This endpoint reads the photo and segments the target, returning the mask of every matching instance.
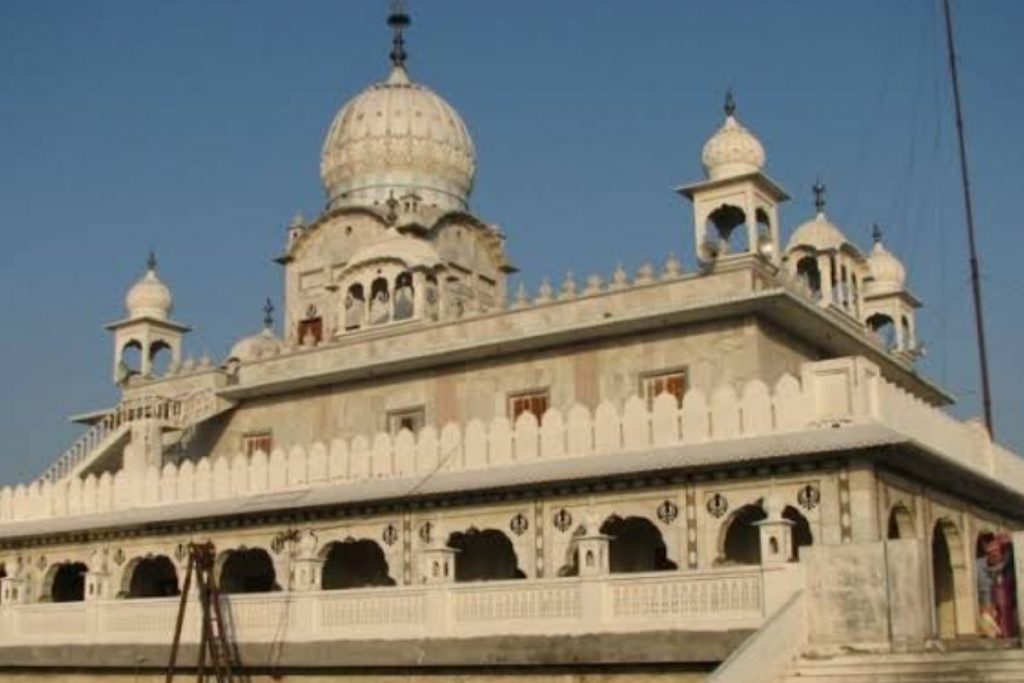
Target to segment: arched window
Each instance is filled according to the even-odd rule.
[[[849,275],[846,264],[840,266],[840,285],[839,283],[840,304],[843,308],[848,310],[850,308],[849,285]]]
[[[266,551],[260,548],[246,549],[228,550],[223,557],[219,577],[220,591],[225,594],[270,592],[280,590],[280,586],[276,584],[276,575],[272,560]]]
[[[724,564],[761,564],[760,532],[755,523],[764,520],[767,516],[759,504],[748,504],[736,510],[727,523],[725,535],[721,550],[721,559]]]
[[[124,371],[128,374],[140,374],[142,366],[142,344],[136,340],[130,340],[122,347],[120,355],[120,362]]]
[[[68,562],[59,565],[53,569],[52,582],[49,596],[52,602],[72,602],[84,600],[85,592],[85,575],[88,569],[84,563],[76,562]]]
[[[473,527],[465,532],[455,532],[449,537],[448,546],[460,551],[455,558],[455,581],[460,582],[517,579],[525,578],[525,574],[518,568],[518,562],[513,545],[506,535],[500,531],[493,529],[478,530]]]
[[[896,348],[897,342],[896,329],[892,318],[887,315],[880,313],[875,313],[867,319],[867,326],[874,332],[887,348],[891,350]]]
[[[652,522],[643,517],[632,516],[625,519],[613,514],[600,526],[600,533],[610,536],[609,547],[609,568],[611,573],[648,572],[671,570],[677,569],[677,565],[667,558],[667,549],[660,531]]]
[[[425,290],[424,295],[425,309],[424,313],[427,318],[434,320],[438,318],[440,307],[440,290],[438,286],[437,277],[433,274],[427,274],[425,280]]]
[[[914,346],[914,342],[910,322],[907,316],[901,316],[901,327],[903,343],[905,349],[909,349]]]
[[[150,371],[153,376],[162,376],[166,375],[170,367],[172,356],[171,346],[163,341],[156,341],[151,344],[149,351],[150,363]]]
[[[176,568],[168,557],[160,556],[142,558],[136,561],[130,573],[130,578],[125,598],[154,598],[175,596],[180,594]]]
[[[369,311],[369,321],[371,325],[386,323],[391,320],[391,305],[387,279],[380,277],[373,281],[371,288],[371,295]]]
[[[816,299],[821,297],[821,275],[817,259],[815,256],[808,255],[801,258],[797,263],[796,271],[798,276],[806,285]]]
[[[346,589],[379,586],[395,586],[395,581],[389,576],[389,567],[382,550],[376,542],[366,539],[356,540],[351,539],[340,542],[333,542],[328,546],[322,571],[321,585],[324,590]]]
[[[716,243],[720,254],[743,253],[751,250],[746,222],[746,216],[741,208],[724,203],[710,214],[705,229],[705,236],[706,240]]]
[[[343,313],[345,330],[355,330],[360,328],[363,323],[365,312],[365,296],[362,284],[356,283],[349,287],[344,300],[344,311]]]
[[[911,512],[902,504],[895,504],[890,512],[887,527],[887,538],[891,540],[906,539],[911,539],[915,537],[914,521]]]
[[[396,321],[412,318],[414,314],[414,296],[413,281],[411,273],[407,272],[402,272],[396,279],[395,285],[394,306],[394,318]]]

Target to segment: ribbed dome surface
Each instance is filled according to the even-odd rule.
[[[475,169],[475,153],[471,137],[461,117],[445,100],[425,86],[411,82],[403,66],[395,66],[386,81],[372,85],[347,103],[336,115],[324,142],[321,161],[321,175],[330,207],[383,204],[392,196],[397,199],[409,193],[417,194],[425,205],[435,205],[442,209],[465,210],[472,189]]]
[[[873,295],[894,293],[904,290],[906,281],[906,271],[901,261],[885,248],[884,244],[880,240],[875,242],[874,246],[868,258],[868,262],[871,278],[867,284],[869,294]]]
[[[159,279],[152,265],[147,271],[144,277],[131,287],[125,298],[125,306],[130,319],[147,317],[165,320],[169,318],[172,308],[173,300],[169,288]]]
[[[713,180],[737,176],[760,171],[765,166],[766,154],[759,140],[730,114],[723,125],[705,144],[702,154],[702,161],[708,177]]]

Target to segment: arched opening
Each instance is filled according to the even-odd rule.
[[[332,542],[327,548],[321,578],[321,585],[324,590],[349,589],[353,588],[383,586],[395,586],[395,581],[389,576],[389,567],[382,550],[376,542],[366,539],[356,540],[350,539],[340,542]]]
[[[6,566],[4,563],[0,563],[0,580],[1,580],[7,577]],[[0,590],[0,603],[2,603],[2,597],[3,593]]]
[[[67,562],[59,565],[53,569],[52,581],[49,596],[53,603],[83,601],[85,596],[85,575],[88,569],[84,563],[76,562]]]
[[[909,349],[914,346],[914,342],[910,322],[906,316],[901,316],[901,327],[903,343],[903,349]]]
[[[149,352],[150,362],[150,373],[155,376],[163,376],[167,374],[172,360],[172,350],[170,345],[163,341],[156,341],[151,344]]]
[[[459,551],[455,558],[455,582],[519,579],[525,578],[525,574],[518,568],[518,561],[513,545],[506,535],[500,531],[493,529],[478,530],[472,527],[465,532],[456,532],[451,534],[448,541],[448,546]]]
[[[120,372],[126,377],[132,375],[137,375],[141,373],[142,363],[142,344],[136,340],[130,340],[122,346],[119,359],[120,363]]]
[[[130,573],[130,578],[127,588],[126,598],[155,598],[176,596],[180,594],[176,568],[169,558],[163,555],[143,558],[137,560]]]
[[[798,276],[805,284],[812,294],[816,299],[820,298],[822,293],[821,286],[821,275],[817,259],[815,256],[808,255],[801,258],[797,263],[796,271]]]
[[[381,324],[390,321],[391,317],[391,310],[390,297],[387,280],[380,276],[371,283],[371,297],[369,313],[369,321],[371,325]]]
[[[849,287],[849,273],[846,265],[844,263],[840,268],[840,281],[839,285],[840,303],[843,308],[849,310],[850,306]]]
[[[1019,636],[1019,606],[1017,602],[1016,577],[1012,542],[1008,535],[985,532],[978,535],[976,542],[976,578],[978,598],[979,630],[986,637],[1011,638]]]
[[[760,532],[755,523],[766,519],[767,515],[759,504],[748,504],[736,510],[727,523],[724,539],[721,547],[720,562],[726,564],[741,564],[754,565],[761,564]]]
[[[916,535],[913,517],[909,510],[902,504],[897,504],[892,507],[889,515],[887,529],[887,538],[891,540],[908,539],[913,539]]]
[[[851,285],[852,289],[851,294],[851,302],[853,314],[857,317],[859,317],[861,312],[860,301],[860,294],[858,278],[856,274],[852,274],[851,277]]]
[[[414,314],[414,296],[413,281],[411,273],[407,272],[403,272],[396,277],[394,300],[394,318],[396,321],[412,318]]]
[[[671,570],[677,569],[677,565],[667,558],[667,549],[661,534],[655,525],[646,518],[633,516],[624,518],[614,515],[606,520],[600,528],[600,533],[611,537],[609,544],[609,569],[611,573],[647,572]]]
[[[866,320],[868,326],[878,337],[888,349],[895,349],[897,344],[897,338],[895,325],[891,317],[885,314],[879,313],[875,313]]]
[[[365,296],[363,286],[357,282],[349,287],[344,300],[344,322],[345,330],[355,330],[360,328],[363,323],[365,311]]]
[[[934,526],[931,540],[933,589],[936,631],[940,638],[953,638],[960,632],[974,631],[973,609],[970,589],[967,583],[966,551],[960,531],[954,523],[948,519],[940,519]]]
[[[276,582],[276,575],[272,560],[266,551],[260,548],[246,549],[228,550],[223,557],[219,574],[219,589],[224,594],[269,592],[280,590],[280,586]]]
[[[716,244],[720,255],[750,252],[751,248],[745,214],[743,210],[733,205],[723,204],[710,214],[705,229],[705,240]]]
[[[792,547],[790,561],[797,561],[799,558],[799,552],[800,548],[813,545],[813,534],[808,519],[796,508],[788,505],[783,511],[782,518],[793,523],[791,528],[792,538]]]

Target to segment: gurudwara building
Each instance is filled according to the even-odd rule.
[[[952,397],[914,368],[920,349],[907,271],[877,232],[869,250],[857,246],[828,215],[820,183],[815,208],[794,230],[783,227],[779,211],[788,194],[766,171],[766,151],[728,99],[721,125],[702,146],[703,177],[677,190],[692,205],[696,262],[685,266],[670,256],[661,264],[509,292],[505,234],[470,208],[476,158],[468,128],[452,105],[412,78],[403,47],[404,14],[395,14],[390,73],[347,102],[329,127],[320,159],[327,204],[317,217],[288,224],[278,260],[286,275],[281,318],[237,342],[226,359],[191,361],[183,351],[189,327],[172,317],[172,295],[154,260],[126,296],[124,316],[110,325],[119,404],[82,418],[86,432],[38,478],[0,490],[0,680],[157,680],[168,661],[191,542],[212,542],[226,626],[245,680],[642,680],[745,682],[1024,679],[1016,594],[1024,525],[1024,460],[992,442],[984,428],[944,413]],[[183,679],[194,665],[201,624],[194,606],[184,620],[179,659]]]

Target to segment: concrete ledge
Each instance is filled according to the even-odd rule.
[[[721,662],[753,632],[749,630],[726,631],[660,631],[639,633],[546,637],[533,636],[391,641],[330,641],[296,644],[244,644],[239,647],[241,662],[251,674],[273,670],[336,669],[418,669],[440,667],[503,667],[589,665],[710,664]],[[150,669],[167,667],[170,646],[118,645],[82,646],[56,644],[46,646],[24,647],[0,647],[0,672],[6,669]],[[196,646],[182,646],[177,660],[183,671],[194,667],[197,657]]]

